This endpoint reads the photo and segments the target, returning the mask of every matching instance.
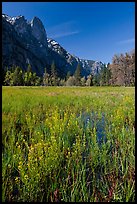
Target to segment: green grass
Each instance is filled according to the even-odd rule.
[[[116,202],[126,202],[135,201],[135,103],[135,89],[126,87],[32,87],[2,87],[2,201],[21,201],[25,202],[30,201],[53,202],[58,201],[73,202],[95,202],[99,201]],[[99,130],[103,131],[103,135],[107,139],[98,142]]]

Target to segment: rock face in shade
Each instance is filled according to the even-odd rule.
[[[35,18],[30,22],[27,22],[23,16],[22,16],[11,18],[7,16],[3,15],[2,22],[2,49],[3,65],[9,67],[13,65],[13,64],[18,65],[24,69],[26,70],[29,63],[31,64],[33,71],[35,71],[38,75],[42,75],[43,71],[44,73],[44,68],[47,64],[46,59],[44,58],[48,57],[48,46],[46,32],[40,21]],[[39,27],[40,25],[40,29],[38,29]],[[41,44],[42,42],[42,46],[41,48]]]
[[[2,18],[2,59],[3,67],[9,67],[9,68],[13,65],[19,65],[22,69],[26,70],[29,63],[32,67],[32,70],[38,74],[36,75],[42,76],[46,67],[50,73],[50,68],[53,61],[54,61],[57,68],[58,75],[63,78],[69,70],[72,75],[74,73],[78,63],[80,63],[82,68],[82,75],[86,76],[91,73],[96,74],[100,70],[103,63],[92,60],[79,59],[78,57],[72,55],[65,50],[61,45],[51,38],[47,38],[47,35],[43,24],[39,18],[35,17],[29,22],[23,16],[11,17],[3,13]]]
[[[32,32],[32,35],[41,43],[46,46],[48,45],[47,41],[47,37],[45,29],[40,19],[36,17],[34,17],[30,23]]]

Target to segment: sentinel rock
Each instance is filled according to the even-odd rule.
[[[23,69],[26,70],[29,63],[31,65],[32,69],[37,75],[42,76],[46,67],[49,73],[51,70],[51,65],[54,61],[59,77],[65,77],[68,71],[73,75],[79,62],[82,68],[81,72],[84,77],[91,73],[95,74],[101,70],[102,63],[91,60],[80,59],[77,57],[67,52],[59,43],[52,39],[47,37],[46,31],[43,24],[39,18],[35,17],[29,22],[26,20],[24,16],[11,17],[5,14],[2,14],[2,60],[3,68],[9,67],[9,69],[14,65],[19,66]]]
[[[39,41],[45,45],[47,46],[48,45],[47,41],[47,37],[45,29],[40,19],[36,17],[34,17],[31,22],[30,24],[31,26],[32,31],[32,35]]]

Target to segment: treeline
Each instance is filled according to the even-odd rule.
[[[6,71],[3,70],[3,77],[2,75],[3,81],[3,85],[10,86],[39,86],[41,83],[41,78],[36,75],[36,73],[32,72],[32,68],[31,67],[29,63],[27,70],[27,71],[22,70],[19,66],[12,66],[9,70],[8,67]]]
[[[105,64],[101,67],[101,71],[93,76],[92,74],[91,74],[86,77],[82,77],[81,72],[81,68],[80,64],[78,64],[74,74],[73,76],[69,71],[67,74],[65,78],[63,79],[58,76],[57,70],[54,62],[52,63],[50,72],[49,74],[47,70],[45,67],[45,71],[42,77],[37,76],[36,73],[32,72],[32,69],[30,63],[28,66],[27,70],[25,71],[20,68],[21,67],[16,66],[10,67],[12,68],[6,70],[6,71],[3,70],[2,80],[2,84],[4,85],[11,86],[41,86],[39,85],[46,86],[107,86],[111,85],[116,86],[134,86],[135,84],[135,52],[133,51],[134,52],[117,55],[114,55],[113,59],[112,60],[112,64]]]

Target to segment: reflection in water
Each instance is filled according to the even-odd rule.
[[[101,115],[101,117],[99,117],[97,113],[93,112],[89,113],[83,112],[80,116],[79,118],[83,125],[83,128],[87,128],[88,127],[92,129],[95,127],[96,128],[97,140],[100,145],[102,142],[106,142],[107,140],[105,130],[105,116],[103,112]]]

